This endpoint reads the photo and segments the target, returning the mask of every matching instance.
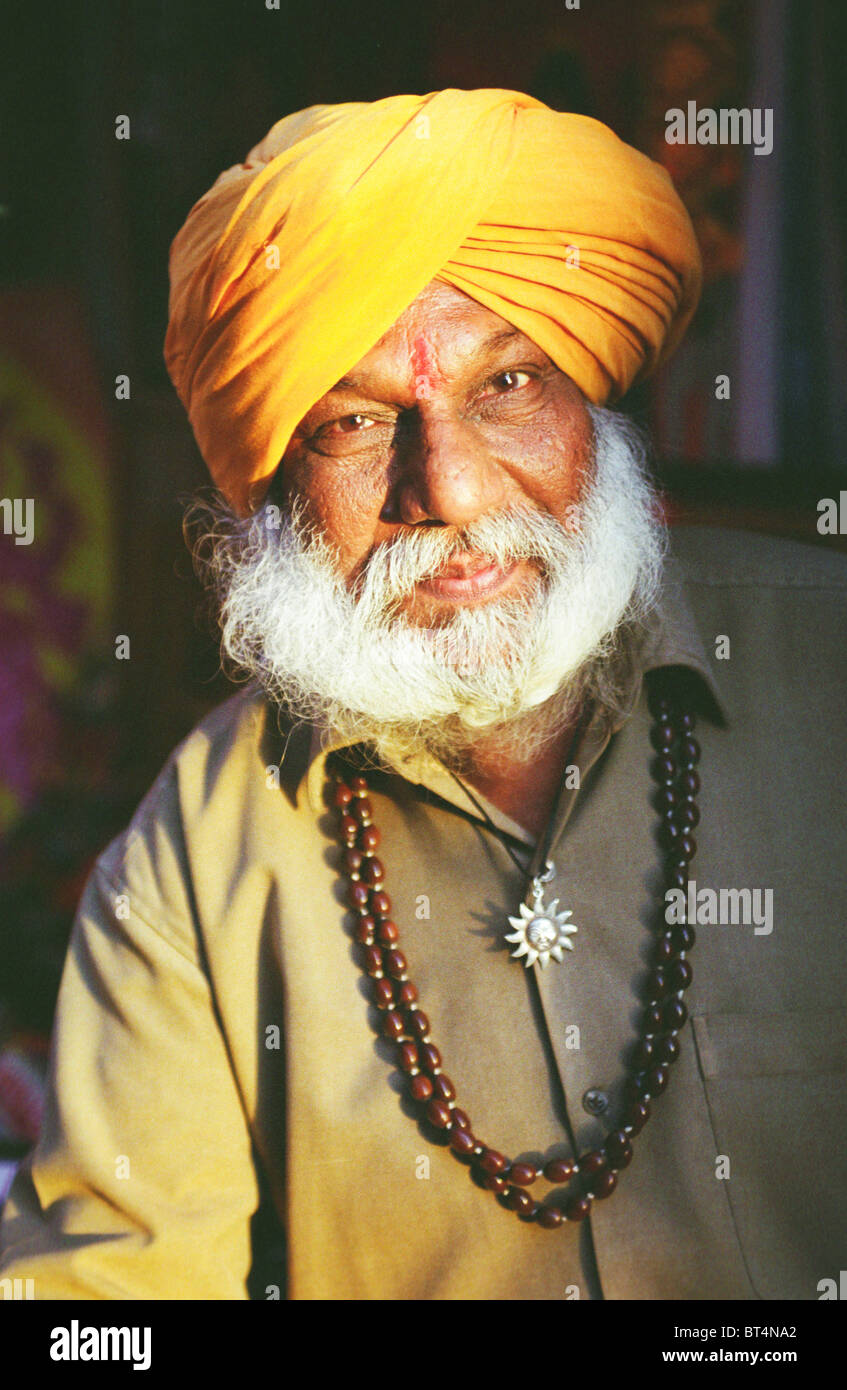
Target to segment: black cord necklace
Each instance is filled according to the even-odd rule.
[[[559,899],[555,899],[547,906],[544,902],[544,887],[555,878],[556,870],[551,854],[554,830],[554,814],[550,814],[543,839],[535,849],[531,862],[535,861],[535,871],[530,870],[524,900],[519,909],[520,916],[508,918],[514,931],[504,939],[517,947],[512,953],[513,958],[523,958],[527,969],[537,961],[545,968],[550,960],[561,961],[565,951],[574,949],[570,938],[578,929],[569,922],[571,910],[557,911]],[[590,721],[591,706],[586,706],[573,732],[564,762],[564,769],[554,802],[555,807],[585,729]],[[517,858],[506,839],[472,791],[451,770],[451,774],[484,818],[489,828],[499,839],[522,875],[527,875],[527,871]]]

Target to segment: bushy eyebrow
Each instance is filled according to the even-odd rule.
[[[520,338],[524,336],[519,329],[513,327],[496,331],[480,343],[474,352],[471,360],[474,361],[498,348],[514,338]],[[326,394],[336,391],[346,390],[360,390],[360,384],[353,375],[344,375],[329,390]]]

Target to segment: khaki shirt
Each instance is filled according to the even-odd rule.
[[[682,665],[699,674],[702,794],[693,873],[698,887],[773,890],[772,931],[741,924],[699,926],[681,1055],[612,1197],[596,1202],[589,1222],[548,1231],[504,1211],[414,1119],[388,1045],[379,1040],[350,937],[331,817],[324,804],[326,750],[316,730],[283,728],[253,688],[239,694],[206,718],[174,753],[126,832],[103,854],[84,892],[65,967],[52,1046],[51,1088],[42,1137],[15,1179],[3,1216],[1,1277],[33,1279],[36,1298],[309,1299],[810,1299],[847,1264],[847,1118],[845,716],[845,566],[841,556],[748,534],[680,529],[642,668]],[[374,815],[401,942],[445,1065],[477,1135],[512,1158],[571,1153],[570,1128],[581,1153],[616,1126],[660,890],[648,712],[639,671],[629,715],[605,742],[589,732],[577,755],[581,787],[564,791],[556,810],[555,895],[573,911],[575,949],[561,963],[526,971],[501,942],[526,886],[504,846],[451,776],[427,757],[372,778]],[[534,841],[521,826],[478,797],[527,864]],[[590,1087],[608,1093],[608,1114],[592,1118],[581,1100]]]

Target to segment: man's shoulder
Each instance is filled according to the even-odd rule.
[[[187,768],[195,764],[202,764],[209,771],[234,755],[250,757],[257,752],[268,729],[269,706],[258,686],[252,682],[217,705],[204,716],[173,750],[167,763],[180,768]]]
[[[311,740],[312,727],[296,721],[271,704],[254,681],[209,711],[174,749],[147,797],[155,801],[168,787],[177,791],[183,811],[193,816],[211,801],[223,799],[232,802],[239,794],[239,787],[255,786],[272,766],[279,770],[284,762],[294,761]]]
[[[260,690],[253,684],[242,689],[210,711],[173,750],[137,808],[129,824],[101,856],[98,867],[115,881],[122,880],[135,868],[141,877],[149,876],[154,859],[159,870],[163,863],[170,864],[175,877],[185,878],[191,838],[205,822],[216,836],[229,832],[256,787],[264,788],[267,764],[281,762],[293,729],[276,718]]]
[[[809,589],[847,590],[847,554],[824,547],[756,532],[696,525],[677,525],[670,529],[670,548],[687,584],[707,587]]]
[[[802,749],[821,769],[831,757],[831,742],[819,732],[844,729],[843,685],[847,675],[847,651],[844,640],[847,619],[847,556],[824,548],[762,534],[714,528],[684,526],[672,531],[665,613],[670,632],[684,650],[698,651],[702,670],[707,668],[724,711],[740,731],[755,712],[758,741],[767,740],[784,761],[786,749]]]
[[[230,769],[237,764],[254,764],[266,732],[268,720],[268,706],[258,689],[251,685],[237,692],[208,712],[172,751],[139,807],[135,820],[160,804],[163,798],[172,797],[177,787],[188,794],[202,782],[206,795],[211,792],[226,767]]]

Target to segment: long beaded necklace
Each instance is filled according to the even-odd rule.
[[[418,1003],[418,991],[410,978],[385,883],[385,867],[376,854],[382,836],[374,823],[367,779],[361,774],[352,775],[337,754],[331,762],[335,784],[333,802],[339,814],[342,871],[348,882],[348,900],[356,915],[355,938],[359,945],[361,967],[372,983],[371,996],[382,1017],[381,1036],[396,1044],[398,1065],[407,1078],[407,1092],[430,1127],[447,1134],[453,1153],[467,1164],[473,1178],[520,1218],[550,1230],[585,1219],[594,1201],[610,1196],[633,1156],[633,1142],[651,1115],[651,1103],[667,1088],[671,1067],[680,1055],[679,1033],[689,1016],[683,996],[693,977],[687,955],[696,940],[692,925],[684,923],[667,928],[664,917],[656,941],[638,1042],[626,1082],[626,1105],[621,1125],[607,1135],[602,1145],[572,1159],[552,1158],[541,1166],[513,1161],[477,1137],[467,1114],[458,1106],[455,1087],[442,1068],[441,1053],[431,1040],[430,1022]],[[651,771],[657,786],[656,804],[661,820],[659,836],[664,853],[663,889],[686,888],[696,845],[692,833],[699,820],[696,798],[701,783],[696,769],[701,750],[694,736],[695,719],[667,686],[649,685],[649,704],[653,720],[651,736],[656,755]],[[550,1201],[538,1202],[528,1191],[542,1176],[557,1190]]]

